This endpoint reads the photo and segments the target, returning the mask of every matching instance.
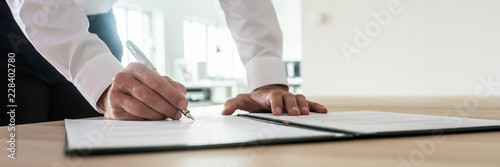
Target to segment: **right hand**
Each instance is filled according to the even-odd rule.
[[[127,120],[162,120],[168,118],[176,120],[182,118],[182,113],[178,110],[187,108],[188,102],[185,97],[186,89],[182,84],[176,82],[165,76],[163,77],[156,72],[150,69],[145,65],[138,63],[131,63],[121,72],[116,74],[111,85],[101,96],[97,103],[97,106],[105,111],[104,115],[106,119]]]

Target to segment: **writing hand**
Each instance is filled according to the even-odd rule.
[[[182,84],[176,82],[165,76],[163,77],[156,72],[150,69],[145,65],[138,63],[131,63],[122,71],[114,76],[112,84],[103,94],[98,101],[97,106],[105,111],[104,115],[106,119],[129,120],[160,120],[168,118],[175,119],[181,119],[182,113],[178,111],[187,107],[188,103],[185,97],[186,89]]]

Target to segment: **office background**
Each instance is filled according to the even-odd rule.
[[[500,95],[500,48],[500,18],[499,1],[487,0],[472,1],[464,0],[420,0],[416,1],[406,0],[356,0],[352,1],[344,0],[308,0],[302,2],[302,32],[304,93],[311,95],[382,96],[474,96],[477,87],[482,85],[478,78],[492,76],[492,80],[497,82],[495,90],[490,93],[496,96]],[[349,63],[340,51],[340,44],[344,42],[352,45],[355,34],[355,26],[365,31],[365,26],[371,22],[379,22],[372,16],[371,11],[379,12],[387,9],[392,2],[400,2],[400,9],[399,14],[392,14],[392,21],[385,27],[381,26],[380,33],[368,38],[372,41],[358,54],[353,54]],[[323,24],[310,24],[311,15],[319,13],[325,15],[327,21]],[[326,77],[316,74],[320,72],[328,74]],[[482,90],[483,95],[491,92]]]
[[[273,0],[284,36],[284,65],[288,73],[293,92],[313,96],[480,96],[500,96],[500,19],[499,2],[492,0],[469,1],[465,0],[452,1],[448,0],[435,1],[429,0],[410,1],[405,0]],[[115,6],[114,10],[122,40],[131,39],[140,45],[155,63],[160,72],[184,83],[188,88],[188,99],[205,104],[221,103],[238,93],[246,92],[245,72],[237,54],[236,49],[224,21],[223,13],[216,0],[169,0],[165,1],[143,0],[121,0]],[[125,51],[124,65],[133,60]],[[478,87],[484,88],[477,92]]]

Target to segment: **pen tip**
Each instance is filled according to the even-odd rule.
[[[195,121],[194,117],[191,117],[193,116],[189,113],[186,113],[187,117],[193,120],[194,121]]]

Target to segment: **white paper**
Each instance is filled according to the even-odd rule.
[[[282,116],[277,116],[267,113],[251,113],[251,115],[279,120],[283,120],[291,122],[309,125],[340,129],[365,133],[392,132],[404,131],[423,130],[445,129],[464,128],[490,126],[500,126],[500,121],[496,120],[475,119],[469,118],[450,117],[442,116],[433,116],[413,114],[407,114],[386,112],[370,111],[348,111],[346,112],[328,112],[328,114],[310,113],[310,115],[304,116],[290,116],[286,114]]]
[[[235,116],[203,116],[195,115],[196,121],[191,120],[183,117],[181,120],[147,121],[128,121],[106,120],[75,120],[65,119],[68,146],[68,150],[96,148],[102,149],[111,148],[130,148],[162,146],[187,146],[237,143],[266,140],[276,140],[288,138],[319,137],[329,136],[333,138],[342,136],[345,134],[308,130],[267,123],[252,120]]]

